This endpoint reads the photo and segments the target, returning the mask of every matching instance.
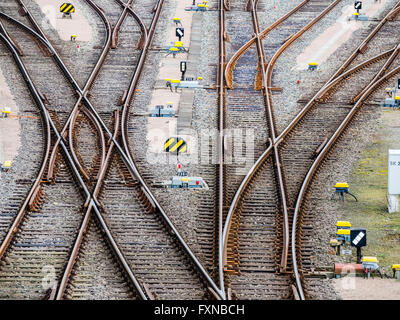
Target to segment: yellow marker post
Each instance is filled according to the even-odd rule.
[[[337,221],[336,225],[337,227],[346,228],[351,228],[351,223],[348,221]]]
[[[179,49],[175,47],[170,47],[168,51],[169,51],[167,55],[170,54],[172,54],[175,59],[176,54],[179,52]]]
[[[7,118],[11,113],[11,109],[8,107],[4,107],[2,110],[2,118]]]
[[[181,20],[179,17],[174,17],[173,20],[173,22],[177,25],[175,26],[182,25]]]
[[[7,172],[11,167],[11,163],[13,162],[10,161],[5,161],[2,166],[1,169],[3,172]]]
[[[393,264],[392,267],[393,273],[393,277],[395,277],[396,275],[397,281],[400,281],[400,264]]]

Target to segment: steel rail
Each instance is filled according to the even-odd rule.
[[[73,172],[75,178],[78,182],[78,186],[84,193],[86,197],[91,199],[89,205],[92,205],[96,213],[96,215],[112,246],[115,252],[131,280],[135,286],[138,282],[135,277],[113,237],[96,204],[93,200],[90,193],[77,168],[64,141],[57,129],[46,108],[41,98],[39,93],[23,63],[17,51],[7,37],[0,33],[0,38],[6,45],[12,54],[20,70],[23,77],[26,82],[35,101],[39,108],[44,114],[49,122],[56,137],[60,139],[60,144],[62,149]],[[139,287],[137,287],[139,294],[142,294]]]
[[[82,242],[86,233],[92,212],[92,209],[96,209],[94,205],[98,206],[98,202],[97,197],[104,180],[106,170],[107,170],[114,146],[113,142],[111,140],[104,165],[99,174],[99,179],[98,179],[89,204],[86,211],[77,237],[69,259],[58,287],[51,299],[62,300],[71,274],[80,250]],[[136,289],[143,300],[147,300],[147,296],[143,290],[141,285],[132,271],[131,277]],[[118,135],[120,116],[118,111],[116,111],[115,114],[114,139]],[[103,228],[108,228],[103,218],[101,222]],[[128,264],[124,266],[125,257],[122,262],[125,269],[131,269]],[[100,211],[96,210],[98,217],[102,218]]]
[[[227,64],[225,70],[225,78],[227,85],[228,89],[233,89],[233,82],[232,73],[235,66],[237,62],[241,57],[256,41],[257,37],[253,36],[251,40],[244,44],[231,58]],[[306,4],[311,0],[305,0],[290,11],[276,21],[268,27],[262,31],[259,35],[260,38],[263,39],[273,30],[275,29],[282,23],[295,13]]]
[[[143,187],[143,191],[149,201],[155,204],[158,213],[159,213],[166,224],[175,235],[185,251],[210,286],[212,290],[209,290],[218,298],[225,300],[226,298],[225,287],[219,288],[215,283],[208,273],[179,232],[175,225],[152,193],[141,175],[135,163],[129,146],[127,128],[129,108],[141,74],[146,60],[147,54],[154,36],[156,24],[160,15],[164,0],[158,0],[153,18],[150,25],[148,36],[144,45],[134,74],[132,78],[126,98],[122,109],[121,134],[124,150],[129,160],[132,165],[131,168],[137,179]]]
[[[390,21],[400,13],[400,2],[398,2],[393,8],[380,22],[373,30],[363,41],[353,53],[337,71],[330,79],[328,82],[332,81],[334,79],[344,72],[344,71],[351,63],[360,53],[364,53],[369,43],[379,31],[383,26],[386,22]]]
[[[361,54],[361,49],[365,44],[372,40],[371,34],[376,35],[379,30],[382,26],[379,24],[367,37],[368,41],[365,41],[359,46],[357,48],[350,57],[352,58],[347,59],[339,69],[340,71],[336,72],[334,76],[332,76],[311,100],[303,108],[295,117],[276,139],[275,143],[280,143],[286,136],[304,117],[308,112],[312,106],[315,101],[325,92],[325,88],[332,85],[334,80],[338,78],[338,76],[344,72],[344,71],[351,63],[355,58],[355,54]],[[394,14],[400,14],[400,1],[394,7],[383,19],[384,21],[388,21],[388,17]]]
[[[233,201],[230,207],[227,218],[225,222],[223,238],[224,248],[224,260],[226,260],[226,253],[228,237],[231,224],[231,220],[236,209],[239,203],[241,197],[249,182],[254,174],[269,155],[272,151],[272,147],[271,144],[268,148],[255,163],[252,168],[243,180],[239,188],[236,193]],[[315,101],[317,101],[318,97],[326,93],[325,87],[336,83],[339,81],[332,82],[332,81],[325,84],[325,85],[311,100],[301,111],[291,123],[290,125],[286,127],[284,131],[275,139],[274,144],[279,145],[287,135],[291,132],[295,125],[301,121],[313,105]],[[399,4],[395,6],[396,10],[392,10],[388,15],[393,19],[398,13]],[[296,37],[292,37],[289,44],[293,42]],[[326,9],[328,10],[332,9],[332,4],[331,7]],[[307,28],[308,30],[311,26],[309,24]],[[346,66],[350,65],[348,61]],[[286,48],[288,45],[286,42]],[[345,74],[348,75],[350,72]],[[370,37],[368,41],[372,38]],[[340,77],[340,79],[345,77]],[[327,13],[325,10],[325,14]]]
[[[51,46],[50,42],[43,38],[38,34],[29,28],[24,25],[20,24],[25,30],[30,31],[30,33],[39,38],[50,50],[55,57],[56,55],[59,60],[59,65],[64,66],[65,67],[52,46]],[[127,263],[122,258],[121,263],[125,268],[128,275],[140,294],[141,288],[136,285],[137,281],[133,275],[133,273]],[[117,245],[113,238],[108,241],[110,241],[118,257],[123,257]],[[100,214],[99,210],[95,207],[96,211],[96,215],[98,212],[98,218],[103,227],[106,225]],[[71,83],[75,84],[76,87],[78,85],[71,75],[69,78]],[[104,60],[106,56],[103,56],[98,62],[97,66],[100,66],[99,61]],[[29,12],[26,7],[22,7],[27,15]],[[58,140],[62,142],[61,139],[62,135],[58,134]],[[107,228],[105,231],[110,237],[111,234]],[[106,18],[98,8],[98,12],[106,19]],[[5,243],[7,247],[11,241],[11,239]],[[97,8],[90,0],[86,0],[91,3],[91,5]],[[89,197],[87,197],[86,206],[89,202]],[[81,92],[80,98],[85,97]],[[40,27],[35,23],[41,33]],[[88,196],[88,191],[86,188],[86,193]],[[3,15],[7,18],[10,18],[6,15]],[[11,19],[13,23],[15,20],[11,18]],[[87,90],[90,86],[86,86]],[[94,80],[95,77],[90,77]],[[33,17],[30,19],[34,21]],[[18,220],[21,221],[22,217]]]
[[[334,8],[341,0],[336,0],[331,4],[322,12],[299,31],[279,48],[272,58],[265,72],[263,59],[259,60],[262,72],[261,72],[263,81],[264,99],[266,104],[269,123],[269,127],[274,155],[275,168],[276,170],[282,209],[283,211],[283,225],[282,229],[283,233],[283,243],[280,267],[281,272],[286,272],[290,241],[289,236],[289,221],[287,204],[284,179],[281,168],[278,146],[275,142],[276,140],[274,117],[272,109],[271,95],[272,69],[277,59],[292,42],[299,38],[302,34],[308,30]],[[262,57],[262,45],[260,37],[258,33],[259,31],[259,27],[255,26],[256,35],[255,36],[260,57]],[[256,23],[257,19],[254,4],[253,2],[252,15],[253,13],[253,23]],[[227,244],[223,246],[227,249]],[[226,260],[226,250],[224,255]],[[229,227],[231,224],[229,221]],[[231,215],[229,219],[233,216]]]
[[[219,182],[218,189],[218,197],[217,199],[218,205],[218,270],[219,282],[221,290],[225,290],[223,266],[224,265],[222,240],[224,205],[224,194],[225,196],[224,188],[225,184],[224,163],[224,143],[225,115],[225,110],[226,106],[225,95],[224,69],[226,57],[225,44],[225,37],[226,33],[225,24],[225,12],[226,8],[225,1],[221,0],[219,2],[219,53],[217,82],[218,98],[218,127],[219,131],[218,142],[218,154],[219,158],[218,169]]]
[[[292,246],[293,265],[298,272],[297,262],[296,238],[298,234],[297,229],[298,216],[302,213],[300,211],[310,183],[321,163],[334,144],[344,132],[356,114],[372,92],[389,78],[400,72],[400,65],[385,75],[382,74],[387,70],[389,64],[393,63],[393,59],[389,58],[378,74],[381,76],[378,81],[375,77],[370,83],[367,89],[353,107],[324,147],[315,159],[304,180],[297,198],[292,227]],[[296,283],[298,288],[302,288],[301,282],[302,282],[299,272],[295,273]],[[305,296],[303,290],[299,290],[300,299],[305,300]],[[399,54],[399,45],[391,56]]]
[[[254,175],[258,171],[265,161],[271,154],[272,150],[272,143],[269,139],[270,145],[257,160],[254,164],[250,169],[249,172],[242,181],[235,195],[229,210],[227,218],[227,223],[225,224],[223,237],[224,241],[224,261],[226,261],[227,240],[229,235],[229,231],[231,226],[231,217],[238,207],[240,200]],[[352,74],[365,67],[373,61],[384,58],[386,56],[392,54],[395,49],[391,49],[372,58],[368,60],[363,62],[342,74],[333,81],[327,85],[325,85],[309,103],[313,105],[316,102],[323,96],[332,88],[347,77],[351,76]],[[281,140],[277,141],[278,146],[287,135],[285,135]]]
[[[45,170],[50,154],[51,137],[51,133],[50,124],[47,117],[45,113],[41,109],[42,122],[44,126],[45,147],[43,159],[37,177],[34,182],[24,202],[20,208],[2,243],[0,247],[0,259],[2,258],[5,252],[12,240],[17,231],[20,224],[25,214],[25,212],[29,207],[30,200],[41,183],[41,178]],[[9,36],[4,27],[2,22],[0,20],[0,28],[2,33],[7,37]],[[10,42],[14,47],[15,43],[10,41]]]
[[[274,159],[280,197],[281,207],[283,211],[283,245],[281,257],[280,272],[285,272],[287,267],[287,263],[289,247],[289,222],[285,186],[281,166],[281,162],[278,149],[276,145],[272,143],[272,147],[274,151]],[[266,63],[265,52],[261,39],[259,35],[260,30],[258,20],[256,7],[253,0],[249,0],[252,4],[251,13],[252,11],[254,29],[257,41],[257,48],[259,56],[259,64],[263,86],[262,90],[265,103],[268,120],[268,129],[270,133],[270,137],[271,141],[275,141],[276,133],[272,107],[268,99],[268,92],[266,74],[264,67]]]
[[[136,72],[132,80],[130,88],[128,95],[129,99],[126,99],[123,110],[122,131],[122,136],[124,143],[125,151],[120,145],[113,137],[113,136],[87,97],[82,91],[71,74],[54,49],[52,45],[36,32],[18,21],[7,15],[0,12],[0,16],[1,16],[19,25],[38,39],[53,53],[53,56],[66,76],[71,82],[82,97],[85,103],[98,120],[109,137],[114,143],[128,168],[131,174],[136,177],[143,186],[143,190],[147,198],[157,206],[157,208],[165,222],[176,236],[186,252],[214,291],[215,291],[219,298],[226,299],[225,288],[218,288],[198,259],[179,233],[175,226],[166,214],[145,183],[138,171],[136,166],[133,161],[128,147],[127,146],[125,134],[125,120],[128,104],[133,95],[135,84],[136,86],[140,73],[141,72]],[[156,9],[157,9],[152,21],[148,38],[146,39],[146,43],[142,51],[137,69],[140,71],[143,66],[146,54],[149,48],[155,29],[156,23],[160,14],[164,0],[159,0]]]

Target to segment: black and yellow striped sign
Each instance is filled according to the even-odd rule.
[[[65,3],[60,6],[60,12],[67,14],[69,14],[75,12],[75,9],[73,5],[69,3]]]
[[[187,151],[187,145],[185,141],[181,138],[177,137],[172,137],[167,140],[166,141],[164,145],[164,150],[165,152],[176,153],[182,153]]]

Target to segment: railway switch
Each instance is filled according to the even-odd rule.
[[[392,98],[393,96],[394,91],[393,88],[389,87],[388,87],[384,89],[386,90],[385,91],[388,96]]]
[[[394,98],[386,98],[384,103],[384,107],[392,107],[392,108],[396,107],[396,103]]]
[[[167,52],[167,57],[169,54],[173,54],[175,58],[176,53],[177,54],[183,52],[188,52],[187,47],[186,49],[183,45],[183,42],[179,41],[177,41],[173,43],[174,44],[169,46],[165,49]]]
[[[177,41],[174,43],[174,47],[178,48],[179,51],[185,52],[189,51],[183,46],[183,42],[181,41]]]
[[[392,267],[393,275],[393,277],[397,279],[397,281],[400,281],[400,264],[394,264],[390,267]]]
[[[315,71],[313,70],[317,70],[318,66],[318,63],[312,62],[311,61],[308,65],[308,70]]]
[[[2,110],[2,116],[0,117],[5,118],[6,118],[10,115],[11,111],[12,110],[8,107],[4,107]]]
[[[181,81],[184,81],[185,77],[185,75],[187,68],[187,62],[185,61],[181,61],[180,64],[181,77]]]
[[[364,272],[364,276],[367,276],[367,278],[370,278],[371,274],[379,268],[378,262],[379,262],[377,258],[376,257],[368,256],[362,258],[362,265]]]
[[[358,13],[360,12],[358,11],[362,9],[362,1],[355,1],[354,5],[354,9],[356,9]]]
[[[1,167],[1,171],[4,172],[10,171],[9,170],[11,167],[11,163],[13,162],[9,161],[4,161],[4,162]]]
[[[337,195],[343,202],[344,200],[344,195],[347,194],[351,195],[356,201],[358,201],[356,197],[356,196],[349,192],[349,187],[348,183],[336,183],[335,186],[335,193],[332,195],[331,200],[335,198]]]

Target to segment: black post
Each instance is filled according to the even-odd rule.
[[[361,247],[357,247],[357,263],[360,264],[361,264],[361,260],[362,256],[361,251]]]

